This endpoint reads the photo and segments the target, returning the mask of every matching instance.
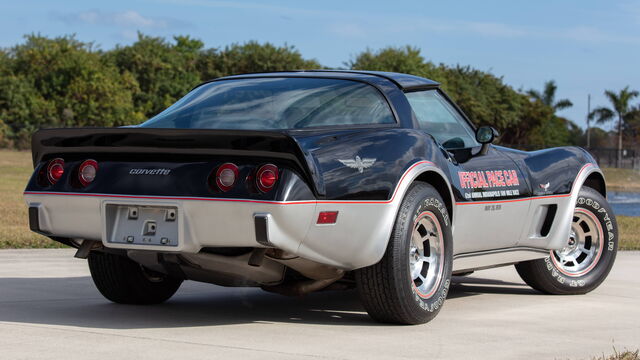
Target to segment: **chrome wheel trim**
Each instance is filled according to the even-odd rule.
[[[423,212],[417,218],[413,226],[409,251],[409,267],[412,284],[417,294],[423,299],[427,299],[434,295],[442,279],[444,264],[444,245],[443,234],[439,223],[435,215],[431,212]]]
[[[593,269],[598,262],[602,254],[604,241],[604,237],[602,227],[596,216],[592,212],[578,207],[574,212],[570,235],[566,245],[563,249],[557,250],[551,252],[551,258],[559,271],[564,274],[572,277],[583,276]]]

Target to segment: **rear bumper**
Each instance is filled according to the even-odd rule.
[[[33,230],[51,236],[101,241],[105,247],[166,252],[197,253],[204,247],[259,247],[272,246],[311,260],[348,270],[375,264],[383,255],[391,230],[395,213],[393,204],[389,202],[325,202],[311,201],[289,202],[270,202],[247,200],[116,195],[104,194],[25,192],[24,197],[30,209],[30,225]],[[148,206],[166,206],[178,208],[179,240],[178,246],[171,247],[152,245],[119,244],[106,242],[105,208],[109,204]],[[325,225],[315,225],[320,211],[339,211],[337,224]]]

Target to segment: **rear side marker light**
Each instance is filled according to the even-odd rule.
[[[231,163],[227,163],[220,165],[216,172],[215,181],[217,186],[221,191],[226,192],[232,189],[236,182],[239,176],[239,172],[238,168],[235,164]]]
[[[57,158],[52,160],[48,163],[46,172],[48,181],[53,185],[58,182],[64,173],[64,160],[60,158]]]
[[[259,168],[256,174],[256,185],[259,190],[264,193],[270,191],[274,187],[277,182],[278,178],[278,169],[276,165],[270,164],[266,164]]]
[[[93,182],[96,176],[98,168],[98,164],[95,160],[89,159],[82,162],[78,169],[78,179],[82,185],[82,186],[86,186],[92,182]]]
[[[329,211],[327,212],[320,212],[317,220],[317,224],[335,224],[337,221],[338,211]]]

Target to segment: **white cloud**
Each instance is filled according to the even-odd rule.
[[[124,12],[118,13],[114,13],[111,20],[116,24],[121,26],[128,27],[155,27],[166,28],[168,24],[166,20],[149,18],[145,17],[134,11],[129,10]]]
[[[528,31],[509,25],[510,24],[487,22],[466,22],[464,24],[467,30],[471,32],[487,36],[500,37],[505,37],[509,38],[526,36]]]
[[[135,11],[130,10],[119,12],[106,12],[98,10],[92,10],[77,13],[65,14],[55,14],[54,17],[66,23],[78,24],[78,23],[94,25],[111,26],[127,29],[164,29],[189,26],[189,24],[183,21],[169,18],[164,18],[146,17]]]
[[[602,32],[595,28],[584,26],[577,26],[579,27],[568,28],[560,34],[565,38],[583,42],[600,42],[607,41],[608,37],[602,33]]]
[[[136,41],[134,40],[138,39],[138,35],[137,31],[131,30],[123,30],[119,32],[116,37],[122,39],[128,40],[131,41]]]
[[[497,38],[521,38],[575,41],[585,43],[615,43],[636,44],[640,43],[640,36],[618,35],[605,29],[601,29],[587,26],[559,27],[524,26],[500,22],[464,21],[416,15],[390,15],[382,13],[373,13],[365,11],[347,12],[315,8],[309,8],[282,6],[256,2],[219,0],[154,0],[162,3],[179,4],[183,6],[193,6],[207,8],[221,8],[234,9],[252,12],[268,12],[292,18],[304,18],[324,21],[329,24],[324,29],[328,32],[341,37],[350,38],[362,38],[391,33],[400,35],[407,32],[428,31],[435,33],[453,33],[468,36],[477,36]],[[630,1],[620,5],[620,9],[635,19],[640,23],[640,1]]]
[[[366,29],[359,25],[354,23],[336,23],[328,26],[328,31],[334,34],[342,37],[357,38],[366,37],[367,33]]]
[[[640,24],[640,2],[635,1],[637,2],[630,2],[622,3],[620,6],[620,10],[630,16],[634,19],[636,23]]]
[[[280,15],[293,16],[302,16],[306,15],[311,16],[320,16],[324,17],[329,16],[340,16],[344,14],[343,12],[321,9],[307,9],[283,6],[273,5],[264,3],[241,1],[207,0],[156,0],[157,2],[169,4],[196,6],[211,8],[219,8],[234,9],[275,13]]]
[[[596,28],[585,26],[580,26],[576,27],[568,28],[558,33],[560,37],[571,40],[588,43],[611,43],[634,44],[640,44],[640,37],[628,36],[625,35],[621,36],[606,33]]]

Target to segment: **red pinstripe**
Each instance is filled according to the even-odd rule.
[[[393,202],[398,192],[400,186],[409,172],[418,165],[425,164],[436,165],[432,162],[428,161],[419,161],[407,169],[401,178],[390,200],[371,200],[367,201],[337,200],[321,200],[299,201],[273,201],[242,199],[218,198],[184,197],[158,196],[132,195],[98,194],[86,193],[50,192],[34,191],[25,191],[23,195],[49,195],[72,196],[102,197],[115,198],[145,199],[164,200],[182,200],[205,201],[232,202],[265,204],[286,205],[311,204],[387,204]],[[552,195],[516,199],[489,201],[467,202],[456,202],[456,205],[475,205],[529,201],[539,199],[566,197],[571,196],[575,187],[575,182],[572,189],[573,190],[568,194]],[[589,162],[583,166],[576,177],[576,178],[589,166],[595,166]]]
[[[216,198],[188,197],[155,196],[135,195],[96,194],[88,193],[47,192],[35,191],[26,191],[22,194],[29,195],[49,195],[72,196],[102,197],[115,198],[166,200],[190,200],[207,201],[230,202],[253,203],[264,204],[287,205],[310,204],[385,204],[393,202],[400,186],[409,172],[417,166],[421,164],[429,164],[434,165],[431,161],[420,161],[415,163],[405,171],[398,184],[390,200],[350,201],[352,200],[321,200],[299,201],[272,201],[244,199]]]

